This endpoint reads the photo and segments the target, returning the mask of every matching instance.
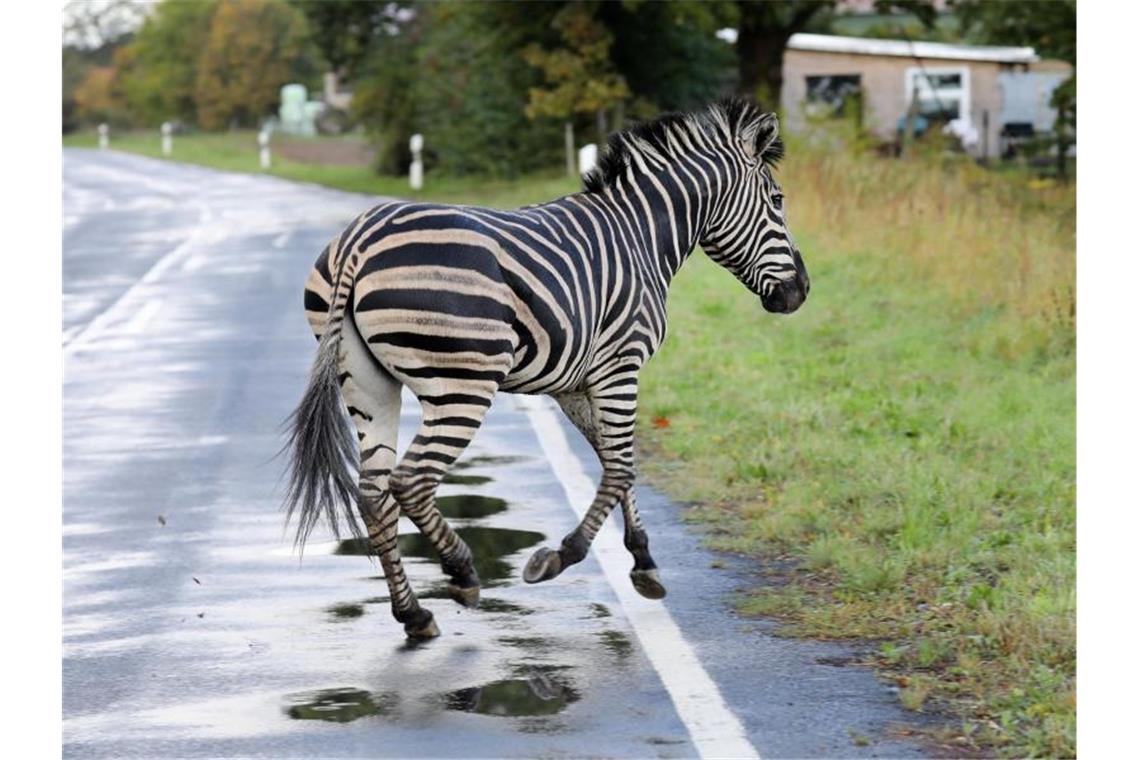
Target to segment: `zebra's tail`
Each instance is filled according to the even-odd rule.
[[[289,482],[285,503],[287,524],[297,516],[295,545],[302,548],[309,534],[323,515],[335,536],[339,539],[339,520],[342,516],[356,538],[363,535],[354,510],[359,497],[356,475],[359,456],[354,427],[342,408],[338,376],[342,323],[330,315],[328,327],[322,336],[312,368],[308,386],[301,401],[288,420],[289,436],[287,445],[290,455]]]

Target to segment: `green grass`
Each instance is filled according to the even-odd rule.
[[[427,174],[423,191],[412,192],[405,177],[379,176],[367,166],[339,166],[297,162],[274,155],[272,168],[267,172],[260,170],[256,131],[243,130],[223,133],[195,133],[176,136],[171,160],[197,164],[223,170],[268,174],[292,180],[312,183],[359,193],[427,200],[436,202],[477,204],[503,208],[512,208],[565,195],[581,188],[578,180],[556,172],[541,176],[533,176],[521,181],[442,177]],[[110,148],[162,159],[160,139],[156,131],[142,132],[120,132],[112,135]],[[64,146],[94,148],[98,146],[94,132],[80,132],[64,137]],[[352,138],[310,138],[317,140],[340,140]]]
[[[961,751],[1062,757],[1075,755],[1075,434],[1074,277],[1075,190],[1017,172],[987,172],[964,162],[929,155],[908,161],[880,160],[793,140],[781,174],[790,218],[813,278],[812,295],[799,313],[786,317],[770,315],[736,281],[697,251],[675,282],[670,298],[670,337],[641,379],[643,471],[673,496],[696,504],[689,512],[718,548],[754,555],[771,579],[741,600],[742,612],[780,617],[789,635],[880,641],[873,664],[899,684],[900,705],[915,712],[934,709],[957,716],[953,731],[934,737]],[[420,198],[512,208],[573,192],[578,183],[553,173],[516,182],[428,177]],[[253,132],[178,137],[175,158],[224,169],[258,172]],[[370,194],[412,196],[403,178],[378,178],[365,167],[332,167],[277,161],[271,174]],[[158,156],[156,135],[116,136],[113,147]],[[65,144],[94,146],[94,137],[67,137]]]

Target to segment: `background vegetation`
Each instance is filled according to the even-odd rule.
[[[950,13],[936,13],[930,0],[875,0],[875,14],[844,15],[835,0],[736,0],[652,2],[645,0],[563,0],[539,3],[382,0],[170,0],[149,6],[114,0],[99,6],[72,0],[68,46],[64,46],[63,131],[104,122],[120,127],[153,127],[166,120],[207,130],[257,127],[275,113],[281,85],[299,80],[318,94],[323,72],[332,71],[354,91],[352,111],[340,120],[364,131],[375,147],[374,167],[386,174],[407,172],[409,136],[416,132],[428,134],[426,168],[450,175],[515,176],[562,163],[562,129],[569,122],[582,143],[598,142],[630,120],[699,106],[720,95],[736,92],[769,104],[779,103],[784,50],[792,33],[807,31],[1035,46],[1041,54],[1075,63],[1075,0],[986,2],[982,0],[953,0]],[[1071,144],[1075,127],[1075,76],[1058,94],[1060,138]]]

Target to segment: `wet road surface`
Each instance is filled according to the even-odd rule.
[[[442,489],[441,506],[474,551],[484,586],[481,608],[467,611],[448,599],[438,564],[409,522],[400,522],[409,579],[442,628],[441,638],[411,647],[389,614],[386,583],[354,542],[314,536],[300,560],[279,515],[281,423],[300,396],[315,347],[301,310],[301,285],[320,247],[372,199],[265,177],[231,174],[115,153],[68,149],[64,160],[64,753],[70,757],[247,756],[394,757],[691,757],[697,754],[776,757],[922,756],[922,748],[897,737],[910,720],[888,687],[860,668],[833,666],[851,654],[839,645],[776,639],[767,623],[739,619],[731,613],[732,593],[748,584],[749,562],[710,555],[681,523],[680,510],[649,488],[639,487],[639,501],[669,595],[664,607],[643,608],[615,585],[602,550],[554,581],[532,586],[521,583],[520,568],[535,547],[556,544],[578,521],[567,495],[598,471],[587,444],[541,400],[500,396],[478,436]],[[418,407],[407,397],[402,412],[401,444],[414,436]],[[661,616],[684,635],[679,649],[656,637]],[[724,724],[740,736],[709,740]]]

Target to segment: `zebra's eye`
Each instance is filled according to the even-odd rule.
[[[772,197],[772,203],[774,207],[778,210],[782,210],[783,204],[783,193],[775,193]]]

